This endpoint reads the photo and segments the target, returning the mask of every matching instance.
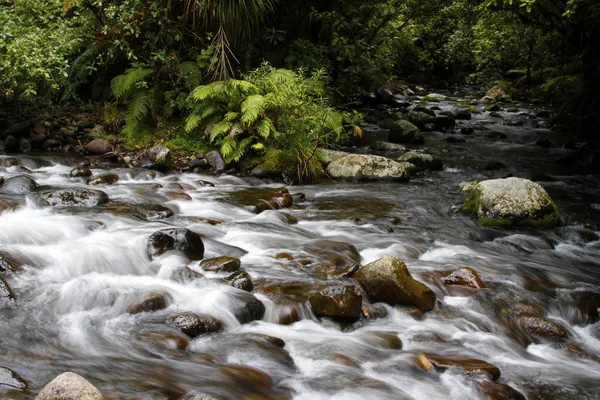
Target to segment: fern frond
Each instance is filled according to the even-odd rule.
[[[250,124],[254,123],[257,119],[262,110],[265,98],[261,95],[257,94],[249,96],[242,102],[241,107],[242,115],[240,121],[245,124]]]
[[[229,132],[229,136],[234,137],[238,136],[240,133],[244,132],[244,129],[238,124],[233,124],[230,129]]]
[[[271,120],[268,118],[264,118],[255,125],[255,128],[258,134],[265,139],[269,137],[271,132],[275,130]]]
[[[226,86],[226,82],[222,81],[217,81],[206,85],[199,86],[194,89],[190,95],[192,99],[198,102],[202,102],[208,99],[215,99],[219,100],[224,98],[225,94]]]
[[[125,74],[120,75],[114,78],[111,82],[111,89],[115,97],[119,98],[130,95],[138,88],[136,84],[142,81],[146,78],[153,73],[153,69],[149,68],[133,68],[128,70]]]
[[[270,79],[280,84],[288,84],[294,82],[298,78],[298,74],[292,70],[284,69],[274,69],[269,75]]]
[[[239,112],[235,112],[232,111],[228,112],[224,115],[223,120],[231,122],[238,118],[240,115],[240,113]]]
[[[230,160],[230,155],[234,152],[236,145],[236,139],[230,136],[226,136],[221,142],[220,152],[223,157],[225,162],[228,163]]]
[[[259,151],[264,149],[265,147],[263,143],[256,143],[252,145],[251,148],[255,150],[259,150]]]
[[[185,128],[186,132],[190,132],[196,129],[202,125],[208,125],[211,117],[222,114],[222,107],[217,104],[205,103],[196,111],[192,112],[186,120]]]
[[[239,161],[244,155],[249,146],[255,138],[251,136],[237,142],[231,152],[226,156],[224,156],[224,161],[227,163],[234,161]]]
[[[236,93],[241,93],[245,95],[249,95],[256,94],[260,92],[260,90],[257,86],[250,82],[245,80],[229,79],[227,82],[227,94],[230,96],[234,96],[238,94]]]
[[[228,133],[231,128],[233,124],[231,122],[225,121],[221,121],[211,126],[210,134],[209,136],[209,140],[212,144],[218,136],[224,135]]]

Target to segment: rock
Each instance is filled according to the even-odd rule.
[[[144,312],[151,312],[160,310],[164,309],[168,306],[172,299],[168,293],[164,292],[153,292],[146,295],[142,298],[137,300],[129,305],[126,311],[130,314],[136,314]]]
[[[442,281],[444,285],[455,285],[464,286],[476,289],[485,288],[486,286],[479,276],[476,271],[469,267],[462,267],[455,271],[443,274]]]
[[[313,311],[317,316],[322,317],[345,321],[354,321],[360,316],[362,309],[362,295],[358,292],[354,286],[338,286],[336,287],[329,287],[318,292],[310,296],[309,302]]]
[[[463,109],[457,109],[453,114],[454,119],[457,120],[471,120],[472,116],[471,112],[467,110]]]
[[[470,135],[474,134],[475,131],[474,130],[472,127],[464,127],[460,129],[460,133],[463,135]]]
[[[420,153],[412,151],[404,154],[397,159],[397,161],[402,162],[406,162],[410,163],[414,165],[419,169],[439,170],[443,170],[443,165],[442,161],[438,158],[434,156],[424,153]]]
[[[485,180],[478,183],[464,183],[460,186],[469,196],[461,207],[461,211],[476,216],[480,224],[492,226],[518,226],[541,227],[552,227],[560,223],[560,215],[557,207],[548,194],[541,185],[526,179],[512,177],[504,179]]]
[[[386,318],[389,314],[385,304],[383,303],[375,303],[373,304],[367,304],[363,310],[362,309],[363,314],[367,319],[372,320]]]
[[[219,373],[224,375],[243,386],[247,387],[266,388],[272,387],[273,383],[270,377],[265,373],[255,368],[242,365],[224,365],[219,369]]]
[[[136,214],[148,220],[159,220],[169,218],[174,215],[173,211],[167,207],[159,204],[149,203],[141,203],[139,204],[135,204],[130,207],[131,212]]]
[[[171,280],[181,283],[188,283],[197,280],[205,278],[202,274],[195,271],[187,267],[181,267],[183,268],[178,268],[173,271],[170,276]]]
[[[375,346],[382,347],[395,350],[400,350],[403,348],[403,344],[401,340],[396,333],[388,332],[369,332],[368,336],[364,337],[365,341],[370,344]]]
[[[389,136],[389,141],[393,143],[405,143],[409,144],[414,143],[424,143],[424,137],[420,130],[415,125],[408,121],[404,120],[399,120],[395,122],[395,125],[390,129]]]
[[[27,194],[36,190],[40,187],[33,179],[28,176],[24,175],[19,175],[5,180],[4,184],[2,186],[2,190],[13,193],[18,194]]]
[[[378,88],[375,93],[376,98],[378,103],[381,104],[390,104],[394,98],[393,92],[388,89],[384,88]]]
[[[223,171],[225,168],[225,163],[222,158],[220,154],[216,151],[211,151],[205,155],[205,157],[211,167],[212,167],[217,171]]]
[[[568,332],[563,327],[558,324],[535,315],[525,313],[519,319],[519,324],[524,331],[536,338],[553,340],[568,339]]]
[[[370,149],[379,151],[383,151],[398,152],[406,151],[405,147],[399,144],[389,142],[379,141],[371,145]]]
[[[4,142],[0,141],[0,151],[4,151],[5,150],[11,151],[17,147],[18,143],[17,139],[13,136],[7,136],[4,140]],[[4,146],[4,148],[2,148],[2,143]]]
[[[150,344],[156,347],[168,350],[185,350],[189,343],[189,338],[182,334],[177,334],[169,332],[144,332],[137,335],[138,339],[142,341]]]
[[[577,291],[572,293],[574,310],[571,320],[572,324],[580,324],[585,325],[590,324],[594,324],[600,320],[600,293],[590,291],[586,290],[587,291]],[[2,260],[0,257],[0,272],[2,272]]]
[[[4,158],[0,159],[0,167],[8,168],[19,165],[19,161],[15,158],[11,158],[13,157],[9,158]]]
[[[168,147],[164,146],[153,146],[146,154],[146,158],[148,159],[149,163],[148,167],[161,171],[166,171],[171,167],[172,155]]]
[[[9,274],[14,272],[18,270],[19,266],[17,262],[13,260],[9,257],[4,254],[0,253],[0,274]]]
[[[231,286],[248,292],[252,291],[254,287],[250,276],[245,270],[241,269],[226,278]]]
[[[93,155],[101,155],[112,151],[112,145],[107,140],[98,138],[93,140],[85,145],[85,150],[89,153]]]
[[[52,139],[47,139],[42,143],[41,148],[47,150],[59,148],[63,145],[62,144],[60,140]],[[32,145],[34,145],[33,142]]]
[[[467,141],[463,138],[454,136],[450,136],[446,138],[445,137],[445,141],[449,143],[463,143]]]
[[[406,119],[411,123],[420,128],[427,124],[432,123],[434,123],[435,119],[434,117],[426,113],[418,111],[411,111],[406,115]]]
[[[166,323],[177,328],[187,335],[193,338],[203,334],[218,332],[223,329],[222,323],[218,320],[209,315],[188,312],[186,313],[181,313],[169,318]]]
[[[179,399],[180,400],[220,400],[216,398],[206,394],[200,393],[189,393]]]
[[[316,152],[316,156],[319,161],[326,166],[333,161],[346,156],[351,153],[320,148]]]
[[[447,99],[447,96],[441,94],[435,93],[431,93],[427,95],[423,98],[427,101],[434,102],[439,102]]]
[[[436,300],[436,295],[431,289],[422,283],[413,279],[404,263],[397,258],[388,256],[375,261],[358,270],[352,277],[358,282],[372,302],[384,302],[391,305],[404,305],[415,306],[423,311],[428,311],[434,308]]]
[[[286,208],[293,205],[293,198],[285,187],[280,188],[255,188],[237,191],[229,193],[229,199],[236,204],[242,204],[248,206],[252,212],[259,214],[265,210]]]
[[[526,397],[522,394],[508,385],[492,381],[486,377],[480,377],[475,378],[478,385],[478,390],[485,399],[490,400],[526,400]]]
[[[351,244],[344,242],[321,239],[317,239],[308,242],[297,248],[297,252],[304,254],[300,258],[301,262],[306,265],[310,265],[316,270],[325,270],[328,274],[337,275],[345,274],[350,270],[359,265],[361,260],[360,255],[356,247]],[[293,259],[292,255],[281,255],[279,258]]]
[[[495,111],[494,112],[490,112],[490,117],[495,118],[503,118],[503,117],[499,112]]]
[[[413,111],[422,112],[431,116],[435,118],[436,114],[434,110],[421,105],[417,105],[411,110]]]
[[[45,386],[35,399],[36,400],[103,400],[104,398],[100,392],[88,381],[79,375],[72,372],[65,372],[57,377]]]
[[[9,136],[12,136],[16,138],[21,138],[29,135],[32,125],[32,121],[26,121],[20,123],[14,124],[5,130],[0,133],[0,139],[4,139]]]
[[[493,104],[486,106],[484,109],[484,111],[491,112],[497,112],[501,110],[500,106],[497,104]]]
[[[332,178],[341,179],[372,180],[384,180],[409,181],[409,174],[405,165],[384,157],[372,155],[351,154],[331,162],[328,166],[326,171]]]
[[[38,201],[44,206],[63,207],[95,207],[106,203],[110,200],[107,194],[99,190],[83,189],[61,189],[63,190],[47,191],[37,194]]]
[[[217,272],[234,272],[239,269],[241,264],[239,259],[234,257],[220,256],[222,257],[218,257],[207,259],[201,261],[199,266],[206,271]]]
[[[119,176],[115,174],[105,174],[93,178],[88,180],[87,183],[88,185],[97,186],[112,185],[117,182],[118,182],[119,178]]]
[[[87,129],[91,129],[95,126],[93,122],[86,118],[87,119],[83,119],[82,121],[78,123],[77,127],[79,131],[83,131]]]
[[[195,159],[191,160],[188,164],[188,167],[192,170],[199,168],[203,169],[208,167],[209,165],[207,160],[203,158],[201,159]]]
[[[194,232],[184,228],[170,228],[154,232],[149,238],[147,242],[147,250],[151,257],[159,256],[168,251],[181,251],[191,260],[202,260],[204,253],[204,245],[200,236]]]
[[[454,118],[449,116],[437,116],[433,122],[433,123],[437,128],[442,129],[454,127],[456,123]]]
[[[511,97],[509,93],[508,92],[510,88],[504,87],[507,85],[496,85],[489,89],[486,93],[485,97],[495,99],[493,100],[503,102],[507,102],[511,101]]]
[[[88,177],[92,176],[92,171],[87,167],[82,167],[84,166],[80,167],[76,167],[70,171],[70,176],[73,177]]]
[[[243,324],[262,319],[266,311],[263,303],[253,295],[244,291],[240,291],[235,293],[234,297],[238,304],[238,306],[233,310],[236,317],[241,324]]]
[[[439,372],[443,372],[451,368],[454,368],[469,375],[473,374],[488,373],[493,380],[497,380],[501,374],[499,369],[494,365],[482,360],[466,358],[453,358],[423,353],[419,355],[419,363],[427,370],[434,370]]]
[[[380,128],[390,130],[388,129],[392,129],[395,124],[395,122],[396,120],[392,118],[386,118],[386,119],[382,121],[379,125]]]
[[[99,138],[106,135],[106,132],[103,126],[98,124],[92,128],[92,129],[90,133],[91,136],[95,138]]]
[[[502,133],[504,132],[495,131],[491,131],[487,136],[488,138],[493,139],[503,140],[507,138],[506,134]]]
[[[0,306],[11,303],[13,302],[15,298],[12,290],[6,281],[1,277],[0,278]]]
[[[15,391],[25,391],[28,386],[27,382],[11,369],[3,367],[0,367],[0,390]]]
[[[31,151],[32,146],[28,139],[24,138],[21,138],[19,141],[19,145],[18,145],[20,152],[25,153],[27,153]]]

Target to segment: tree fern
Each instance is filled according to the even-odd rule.
[[[146,78],[153,73],[153,69],[149,68],[133,68],[128,70],[125,74],[120,75],[114,78],[111,82],[111,89],[115,97],[118,98],[132,94],[135,90],[139,88],[137,84],[141,82]]]
[[[194,89],[190,95],[190,97],[193,101],[200,102],[210,99],[223,99],[226,95],[225,91],[227,83],[224,81],[217,81],[206,85],[199,86]]]
[[[263,111],[262,109],[264,102],[264,97],[259,94],[248,96],[241,104],[242,115],[240,119],[242,123],[247,124],[251,124],[257,121],[259,115]]]

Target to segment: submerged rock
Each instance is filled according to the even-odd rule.
[[[482,360],[466,358],[451,357],[447,357],[430,354],[419,354],[419,363],[427,370],[434,370],[439,372],[443,372],[451,368],[453,368],[468,374],[478,374],[483,372],[489,374],[493,380],[497,380],[501,374],[499,368],[494,365]]]
[[[458,270],[444,274],[441,280],[446,285],[456,285],[469,287],[478,289],[487,287],[480,278],[476,271],[469,267],[462,267],[458,269]]]
[[[400,144],[382,141],[378,141],[376,142],[370,146],[370,149],[380,151],[384,151],[397,152],[406,151],[406,148]]]
[[[150,344],[156,347],[164,349],[177,350],[182,350],[186,349],[189,343],[189,338],[182,334],[178,334],[167,332],[144,332],[137,335],[138,339],[142,341]]]
[[[169,318],[167,324],[174,326],[187,335],[193,338],[203,334],[217,332],[223,329],[222,322],[206,314],[200,314],[188,312],[189,313],[181,313]]]
[[[331,162],[327,168],[327,172],[331,177],[339,179],[374,180],[384,180],[409,181],[409,173],[407,169],[407,165],[381,156],[369,155],[351,154]]]
[[[108,195],[102,191],[87,189],[64,189],[60,190],[42,192],[37,197],[41,204],[46,206],[61,207],[95,207],[107,203],[109,199]]]
[[[207,259],[201,261],[199,266],[206,271],[219,272],[232,272],[236,271],[240,268],[241,264],[239,258],[224,256],[220,256],[222,257],[218,257]]]
[[[144,312],[151,312],[160,310],[166,308],[172,299],[168,293],[164,292],[154,292],[146,295],[142,298],[137,300],[131,304],[127,308],[127,313],[132,314],[136,314]]]
[[[92,385],[89,381],[79,375],[72,372],[65,372],[57,377],[45,386],[35,399],[38,400],[103,400],[104,398],[99,390]]]
[[[4,304],[10,303],[15,300],[14,299],[14,295],[12,290],[6,281],[1,277],[0,278],[0,307]]]
[[[397,161],[402,162],[406,162],[410,163],[414,165],[419,169],[439,170],[443,170],[443,164],[441,160],[435,156],[428,154],[411,151],[404,154],[397,159]]]
[[[234,298],[237,304],[234,308],[233,312],[239,322],[243,324],[262,319],[266,310],[264,304],[257,298],[253,295],[239,290],[235,295]]]
[[[494,226],[517,226],[540,227],[552,227],[560,223],[560,215],[556,205],[541,185],[526,179],[510,177],[512,178],[488,180],[461,184],[461,189],[469,195],[461,207],[461,211],[476,216],[480,224]]]
[[[88,180],[87,183],[89,185],[112,185],[117,182],[119,181],[119,176],[115,174],[105,174],[93,178]]]
[[[219,373],[224,375],[236,382],[244,386],[247,386],[259,388],[268,388],[272,387],[273,383],[270,377],[265,373],[255,368],[243,365],[225,365],[219,368]]]
[[[27,194],[32,192],[38,189],[39,185],[33,179],[28,176],[24,175],[17,176],[6,179],[2,186],[2,190],[13,193],[18,194]]]
[[[26,390],[28,386],[27,382],[11,369],[3,367],[0,367],[0,390],[2,389],[12,391],[22,391]]]
[[[195,271],[187,267],[176,268],[171,274],[170,277],[171,280],[181,283],[186,283],[205,278],[202,274]]]
[[[422,283],[412,278],[405,264],[397,258],[388,256],[375,261],[358,270],[352,277],[358,282],[372,302],[384,302],[391,305],[404,305],[415,306],[423,311],[428,311],[433,309],[435,305],[436,297],[435,293],[428,287]]]
[[[556,323],[532,314],[523,314],[519,319],[519,323],[523,330],[536,338],[554,340],[566,339],[568,336],[568,332],[561,326]]]
[[[168,251],[181,251],[191,260],[202,260],[204,253],[204,245],[200,236],[194,232],[184,228],[170,228],[155,232],[150,236],[147,242],[147,250],[151,257],[159,256]]]
[[[241,269],[226,278],[231,286],[248,292],[252,291],[254,287],[250,276],[245,270]]]
[[[313,311],[317,316],[335,319],[345,321],[345,320],[352,321],[358,319],[362,310],[362,295],[358,292],[354,286],[338,286],[324,289],[310,296],[309,302]]]

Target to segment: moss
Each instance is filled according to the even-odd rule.
[[[480,206],[480,201],[482,193],[480,186],[478,184],[468,191],[468,197],[462,205],[460,209],[464,214],[474,215],[478,213]]]
[[[519,111],[519,108],[514,106],[512,106],[507,108],[507,112],[511,113],[515,113]]]
[[[440,100],[439,98],[435,96],[428,95],[424,97],[424,101],[425,100],[429,102],[440,102]]]

